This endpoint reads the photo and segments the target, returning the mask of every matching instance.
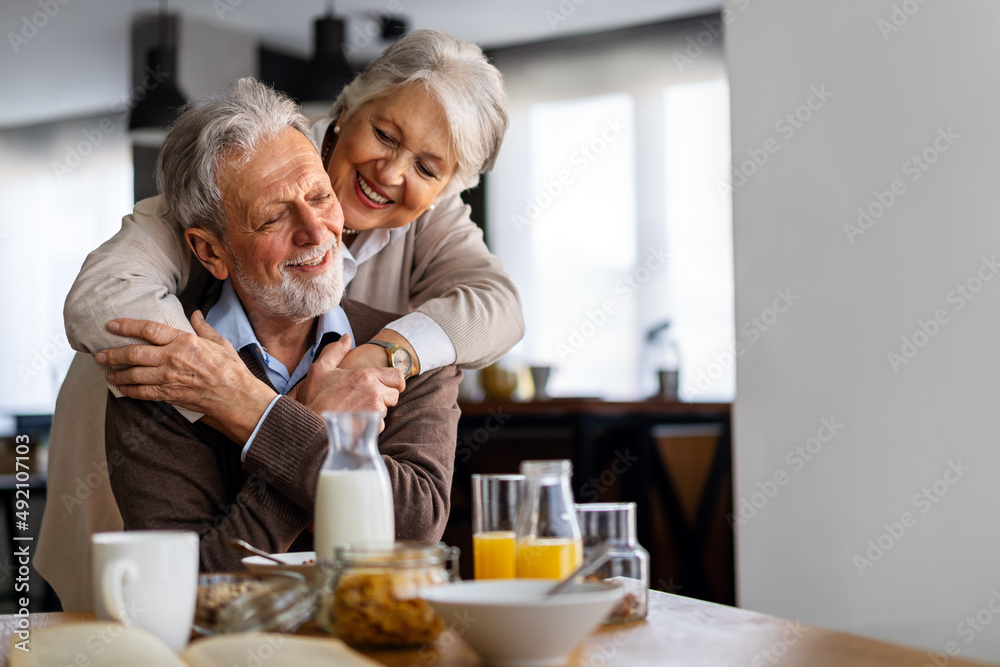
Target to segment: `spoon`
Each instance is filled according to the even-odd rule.
[[[608,543],[603,543],[597,547],[592,551],[590,559],[584,563],[560,582],[546,592],[546,596],[554,596],[569,591],[575,584],[577,579],[588,576],[597,570],[608,558],[612,550],[612,545]]]
[[[248,554],[259,556],[283,566],[288,564],[258,548],[253,546],[241,539],[233,538],[228,542],[228,546],[234,550],[241,551]]]

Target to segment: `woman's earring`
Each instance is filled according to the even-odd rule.
[[[339,135],[341,129],[339,125],[335,125],[333,129],[333,130],[335,134]]]
[[[435,209],[436,205],[436,203],[431,203],[433,204],[429,205],[427,210],[429,211],[433,211]]]

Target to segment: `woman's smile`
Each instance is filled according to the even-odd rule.
[[[345,115],[336,121],[341,128],[327,169],[334,188],[343,208],[346,227],[356,230],[379,228],[389,229],[401,227],[413,221],[433,204],[449,184],[457,169],[457,160],[452,150],[448,120],[440,103],[422,85],[410,85],[382,98],[366,103],[349,115]]]
[[[382,208],[394,203],[389,197],[383,194],[373,185],[359,172],[357,174],[357,184],[363,196],[361,201],[371,204],[373,208]]]

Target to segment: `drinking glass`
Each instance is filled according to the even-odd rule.
[[[473,541],[474,573],[475,579],[503,579],[515,577],[515,530],[520,496],[523,492],[524,476],[498,474],[480,475],[472,475],[473,505]]]

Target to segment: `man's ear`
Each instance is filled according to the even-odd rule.
[[[203,229],[191,227],[184,232],[185,240],[195,255],[205,268],[218,280],[225,280],[229,275],[229,270],[224,260],[228,255],[224,245],[211,233]]]

